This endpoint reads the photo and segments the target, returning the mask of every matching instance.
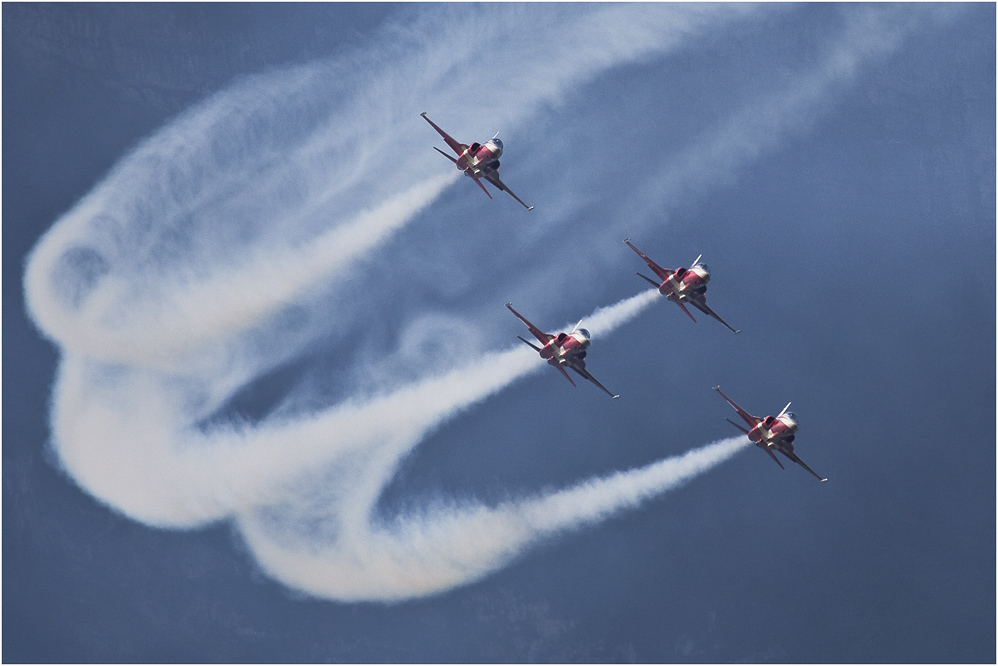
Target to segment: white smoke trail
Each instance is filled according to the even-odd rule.
[[[740,450],[746,440],[726,440],[644,468],[578,484],[573,488],[492,508],[475,504],[388,519],[378,517],[375,505],[404,456],[441,424],[544,364],[524,346],[482,354],[483,336],[468,334],[449,348],[472,340],[472,361],[414,364],[411,381],[393,380],[365,394],[346,380],[346,398],[254,423],[227,416],[226,404],[239,389],[339,327],[344,357],[362,345],[346,338],[396,314],[376,297],[335,298],[370,259],[456,179],[425,146],[433,140],[417,113],[435,108],[467,110],[468,92],[491,82],[473,115],[483,115],[505,130],[610,67],[668,51],[704,31],[759,11],[756,7],[609,5],[567,10],[548,6],[434,7],[409,26],[396,28],[367,54],[248,78],[191,110],[142,144],[43,237],[27,262],[24,290],[32,318],[63,352],[52,401],[52,441],[66,471],[87,491],[116,510],[152,526],[188,528],[231,518],[241,529],[251,550],[273,576],[308,593],[332,598],[396,600],[438,591],[485,576],[546,535],[601,519],[704,472]],[[597,339],[632,319],[658,297],[647,291],[591,314],[585,321]],[[452,48],[483,23],[495,30],[494,39],[470,56]],[[475,136],[463,115],[450,128],[455,135]],[[501,68],[503,76],[482,77],[482,62]],[[554,215],[550,224],[569,225]]]
[[[389,446],[394,462],[439,423],[544,365],[539,358],[521,345],[503,352],[482,353],[475,361],[380,396],[358,402],[353,400],[291,423],[268,423],[251,430],[229,429],[202,435],[186,421],[182,406],[172,399],[168,384],[150,373],[91,366],[74,354],[66,354],[58,378],[52,428],[63,460],[83,489],[132,518],[157,526],[193,527],[258,507],[287,500],[285,488],[305,473],[359,451]],[[659,294],[648,289],[613,306],[598,309],[586,322],[596,331],[606,335],[644,310]],[[371,507],[391,475],[379,477],[366,500]],[[107,462],[114,460],[112,474]]]
[[[750,444],[746,437],[724,440],[636,469],[586,481],[570,488],[531,499],[522,499],[492,508],[476,504],[451,510],[437,510],[433,514],[400,516],[390,524],[350,534],[320,547],[289,539],[286,532],[279,541],[268,533],[265,520],[257,515],[240,518],[240,529],[258,560],[270,574],[287,585],[315,595],[337,599],[394,601],[428,595],[476,580],[505,565],[532,544],[555,533],[596,522],[682,484],[722,462]],[[343,509],[351,509],[346,501]]]
[[[841,22],[828,46],[791,77],[758,90],[728,115],[720,118],[672,153],[647,160],[612,200],[623,212],[577,231],[583,234],[614,228],[616,237],[633,236],[638,240],[643,230],[661,228],[664,214],[731,183],[762,156],[786,147],[789,141],[812,132],[834,110],[850,84],[868,68],[892,57],[916,31],[948,15],[953,6],[927,5],[900,9],[884,5],[853,6],[841,12]],[[594,114],[575,125],[559,129],[558,143],[590,142],[593,154],[613,156],[622,161],[629,159],[629,144],[621,144],[618,136],[603,130],[616,121],[616,110],[606,115]],[[564,256],[578,249],[566,246],[553,249],[552,262],[537,266],[520,278],[526,289],[538,281],[549,285],[551,294],[559,294],[576,278],[561,271]],[[558,210],[566,210],[565,218],[578,216],[597,199],[607,199],[600,175],[581,182],[582,188],[557,188]],[[606,244],[590,248],[590,258],[614,266],[620,249]],[[572,172],[570,180],[578,182],[578,175]]]
[[[25,277],[27,305],[38,326],[57,343],[92,358],[168,370],[195,352],[197,366],[280,302],[291,299],[399,229],[455,178],[439,176],[419,181],[417,173],[444,173],[438,157],[426,147],[432,139],[417,113],[429,109],[467,109],[467,91],[482,88],[477,67],[464,66],[467,61],[495,63],[507,76],[488,76],[488,109],[471,110],[506,128],[541,105],[558,99],[566,90],[614,66],[679,46],[683,38],[747,14],[752,10],[690,6],[658,7],[617,5],[570,13],[554,8],[446,8],[446,21],[434,12],[387,32],[390,46],[335,61],[250,77],[185,113],[130,154],[41,240],[30,258]],[[490,39],[471,54],[454,48],[481,25],[489,25]],[[459,136],[469,132],[458,123],[450,130]],[[564,40],[545,38],[552,29]]]
[[[817,123],[833,106],[836,91],[854,78],[862,65],[892,54],[919,23],[926,20],[926,14],[920,11],[897,12],[877,7],[863,7],[846,14],[842,33],[829,51],[813,66],[801,72],[789,86],[769,92],[752,101],[719,124],[706,139],[683,151],[650,176],[645,191],[653,191],[659,199],[674,200],[682,193],[717,187],[718,183],[731,178],[746,164],[757,160],[760,155],[786,142],[787,138],[802,134]]]

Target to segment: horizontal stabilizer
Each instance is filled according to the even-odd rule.
[[[749,431],[740,425],[734,422],[730,421],[730,419],[725,418],[726,422],[727,421],[747,435]]]
[[[767,448],[765,450],[781,468],[781,469],[785,469],[783,465],[780,462],[772,451]]]
[[[636,273],[636,275],[637,275],[645,280],[651,284],[657,289],[660,287],[660,283],[653,280],[640,273]]]
[[[576,386],[575,382],[574,382],[562,366],[556,366],[556,369],[563,374],[566,379],[574,386]]]
[[[539,353],[540,351],[541,353],[541,349],[532,343],[525,339],[519,336],[516,337]]]
[[[478,186],[485,192],[487,196],[491,199],[494,197],[489,193],[487,189],[477,176],[472,176],[473,179]]]
[[[456,164],[457,160],[453,157],[446,153],[440,149],[434,146],[435,151],[436,150],[445,157],[451,161]]]
[[[676,303],[690,318],[692,320],[696,323],[696,321],[692,314],[689,311],[681,301],[675,301]]]

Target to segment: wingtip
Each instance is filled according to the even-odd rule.
[[[527,209],[527,211],[530,211],[534,209],[534,206],[528,206]]]
[[[420,115],[425,118],[427,114],[427,112],[423,111],[425,112],[421,112]]]
[[[508,302],[504,305],[508,308],[510,308],[513,304],[512,302]]]
[[[716,385],[711,388],[714,390],[718,390],[720,389],[720,385]]]
[[[823,478],[819,481],[824,482],[825,482],[829,479],[825,478]]]
[[[743,331],[740,329],[736,330],[735,329],[734,333],[737,334],[741,333]]]
[[[628,238],[624,239],[623,243],[629,243],[631,239],[629,236]]]
[[[618,395],[612,395],[612,398],[615,399],[619,398],[620,397],[619,393]]]

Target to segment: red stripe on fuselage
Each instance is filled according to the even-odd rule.
[[[487,144],[479,147],[477,151],[473,152],[466,150],[458,159],[456,163],[457,168],[463,171],[470,169],[478,172],[480,166],[494,161],[498,157]]]
[[[541,357],[553,363],[557,363],[562,359],[575,356],[585,350],[588,344],[581,341],[574,335],[568,335],[563,332],[544,345],[540,352]]]
[[[661,294],[667,297],[677,299],[685,296],[692,299],[695,291],[706,285],[706,281],[694,271],[681,268],[675,271],[674,277],[679,284],[679,290],[674,289],[671,280],[666,280],[660,285],[659,290]]]
[[[779,448],[788,448],[792,453],[793,449],[792,445],[782,441],[794,434],[794,429],[789,426],[781,420],[770,416],[761,423],[752,428],[748,434],[750,440],[757,443],[762,443],[767,442]],[[766,425],[766,420],[773,419],[769,426]]]

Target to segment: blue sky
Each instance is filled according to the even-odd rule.
[[[995,8],[989,4],[901,5],[62,5],[6,5],[4,13],[4,661],[288,661],[991,662],[995,654],[995,381]],[[525,330],[501,305],[508,301],[544,329],[583,322],[594,334],[588,366],[621,400],[586,385],[573,389],[514,339]],[[723,421],[734,414],[709,388],[718,383],[751,413],[774,414],[790,399],[802,422],[796,452],[830,482],[821,485],[798,467],[781,471]],[[713,269],[708,301],[741,335],[644,294],[640,261],[621,242],[626,236],[663,266],[687,265],[700,253]],[[461,141],[504,139],[503,179],[534,211],[500,195],[490,201],[430,148],[441,144],[421,110]]]

